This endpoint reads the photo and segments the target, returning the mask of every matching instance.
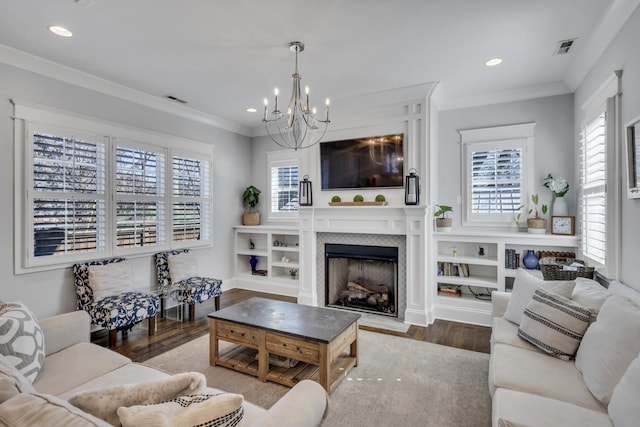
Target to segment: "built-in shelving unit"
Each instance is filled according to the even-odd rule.
[[[434,278],[429,287],[430,304],[434,317],[443,319],[489,326],[491,322],[491,307],[490,294],[492,290],[509,291],[517,270],[506,268],[506,249],[514,249],[520,256],[520,267],[525,253],[531,249],[537,252],[541,250],[577,252],[578,238],[574,236],[541,235],[528,233],[434,232],[432,252],[434,260]]]
[[[235,226],[235,287],[282,295],[297,296],[300,273],[299,244],[299,234],[298,227],[261,225],[263,226]],[[256,271],[252,272],[250,260],[254,256],[257,260]],[[296,278],[291,277],[290,270],[297,270]]]

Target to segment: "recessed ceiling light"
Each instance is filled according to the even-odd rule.
[[[49,30],[53,33],[59,36],[64,37],[70,37],[73,35],[71,31],[64,27],[55,25],[51,25],[53,26],[49,26]]]
[[[502,63],[503,60],[500,58],[493,58],[491,59],[490,59],[485,62],[485,65],[489,67],[496,66]]]
[[[250,113],[254,113],[258,111],[257,110],[256,108],[247,108],[246,111]]]

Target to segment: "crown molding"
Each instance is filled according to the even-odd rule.
[[[101,93],[190,120],[210,126],[245,136],[250,136],[250,128],[182,105],[176,104],[161,97],[156,96],[122,85],[107,80],[13,48],[0,44],[0,62],[21,69]]]

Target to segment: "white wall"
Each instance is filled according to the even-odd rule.
[[[454,208],[454,228],[462,228],[462,206],[458,201],[458,196],[462,195],[461,159],[459,130],[535,122],[534,163],[534,193],[539,194],[541,204],[551,204],[552,193],[542,185],[544,178],[550,173],[554,176],[562,176],[570,180],[570,189],[566,196],[570,214],[574,216],[576,211],[575,196],[576,183],[571,181],[574,174],[573,95],[569,94],[542,98],[462,109],[441,111],[438,115],[438,139],[435,143],[437,152],[437,176],[432,176],[436,192],[433,197],[434,203],[448,205]]]
[[[640,115],[640,58],[638,51],[638,40],[640,40],[640,7],[632,15],[584,79],[575,92],[575,129],[574,140],[578,142],[578,132],[583,119],[581,107],[606,80],[611,77],[614,71],[618,69],[623,69],[622,84],[621,112],[623,125]],[[627,170],[622,160],[617,173],[623,188],[620,235],[621,241],[621,252],[619,280],[640,290],[640,281],[637,264],[640,251],[640,199],[634,199],[630,200],[626,198],[626,182],[622,180]]]
[[[251,178],[250,167],[251,150],[249,138],[108,96],[0,63],[0,145],[2,152],[0,159],[0,189],[4,202],[0,206],[0,216],[3,220],[0,225],[0,299],[5,301],[22,300],[40,317],[76,310],[76,299],[71,269],[67,268],[19,275],[13,274],[13,226],[14,160],[12,106],[9,100],[15,98],[122,124],[209,143],[215,146],[213,167],[214,181],[213,193],[214,205],[213,247],[196,250],[201,273],[225,280],[233,276],[232,250],[233,244],[233,225],[239,224],[242,211],[241,192],[249,183]],[[131,259],[135,272],[135,284],[137,288],[144,289],[155,288],[156,277],[151,255]]]

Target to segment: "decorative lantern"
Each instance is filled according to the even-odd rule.
[[[303,175],[303,181],[299,181],[299,206],[312,206],[312,182],[308,180],[308,175]]]
[[[416,173],[416,169],[413,168],[409,170],[409,174],[405,180],[405,205],[418,205],[419,203],[420,190],[419,183],[419,177]]]

